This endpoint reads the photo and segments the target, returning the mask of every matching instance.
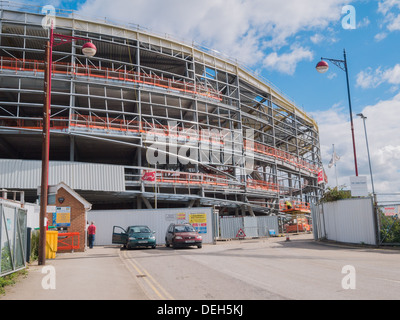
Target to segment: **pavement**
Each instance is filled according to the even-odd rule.
[[[47,259],[44,266],[39,266],[37,261],[28,265],[27,270],[27,275],[18,279],[16,284],[5,288],[5,294],[0,296],[0,300],[146,300],[148,299],[138,282],[136,276],[128,269],[120,255],[120,247],[106,246],[104,247],[95,247],[84,252],[64,253],[57,253],[56,259]]]

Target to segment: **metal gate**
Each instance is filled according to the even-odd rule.
[[[239,238],[250,238],[263,237],[268,236],[270,231],[274,231],[276,235],[279,233],[278,216],[266,216],[252,217],[248,216],[244,217],[234,217],[229,216],[225,217],[219,217],[219,239],[225,240]],[[240,229],[244,234],[239,234]]]
[[[0,199],[0,253],[1,251],[0,260],[0,277],[19,270],[25,268],[26,264],[26,254],[27,232],[26,224],[27,222],[27,213],[26,209],[21,208],[19,204],[16,204],[11,201],[8,201]]]
[[[391,245],[400,246],[400,193],[394,193],[392,194],[377,194],[377,212],[379,228],[379,245]]]

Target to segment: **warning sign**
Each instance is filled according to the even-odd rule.
[[[207,215],[205,214],[190,214],[189,217],[189,223],[193,224],[196,223],[207,223]]]
[[[236,238],[245,238],[246,236],[243,230],[241,229],[239,229],[238,234],[237,232]]]

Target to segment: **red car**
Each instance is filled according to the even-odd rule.
[[[171,246],[175,248],[180,247],[197,246],[198,248],[202,248],[202,237],[198,233],[193,227],[193,226],[187,223],[185,224],[173,224],[168,227],[165,239],[166,246],[169,247]]]

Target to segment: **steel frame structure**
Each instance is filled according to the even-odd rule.
[[[50,160],[121,165],[125,167],[126,193],[105,195],[102,200],[92,196],[91,190],[77,190],[96,208],[117,206],[126,203],[130,206],[152,208],[155,201],[158,207],[212,205],[220,209],[220,213],[239,214],[279,214],[281,202],[286,199],[303,203],[316,202],[323,192],[317,178],[322,167],[317,123],[269,82],[255,75],[237,62],[195,44],[188,44],[133,27],[79,18],[75,13],[58,11],[55,32],[72,37],[90,38],[97,47],[97,56],[87,59],[78,49],[82,44],[78,40],[60,44],[53,51],[53,68]],[[44,63],[44,47],[49,36],[41,25],[42,15],[28,6],[24,8],[25,12],[2,6],[0,13],[0,158],[10,159],[37,160],[41,158],[41,145]],[[153,164],[148,161],[148,153],[154,145],[168,145],[166,155],[170,162]],[[246,170],[245,158],[251,156],[252,171]],[[156,173],[153,180],[142,179],[146,173]],[[224,136],[230,136],[229,149],[225,144]],[[184,146],[186,151],[174,157]],[[220,146],[222,151],[213,153]]]

